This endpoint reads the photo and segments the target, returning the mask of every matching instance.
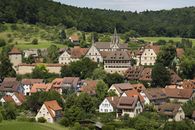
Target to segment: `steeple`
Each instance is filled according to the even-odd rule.
[[[112,40],[112,44],[119,44],[119,37],[117,33],[117,29],[115,27],[114,32],[113,39]]]

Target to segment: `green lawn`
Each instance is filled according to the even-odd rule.
[[[42,124],[38,123],[25,122],[9,121],[2,121],[4,122],[0,123],[0,130],[69,130],[69,128],[65,128],[57,124],[50,124],[46,123]]]
[[[163,40],[167,41],[172,40],[176,42],[181,41],[182,38],[178,37],[141,37],[137,39],[143,40],[147,42],[157,42],[159,40]],[[195,47],[195,39],[190,38],[190,39],[193,43]]]

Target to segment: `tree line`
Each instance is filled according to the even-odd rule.
[[[81,8],[70,6],[49,0],[10,0],[8,1],[4,0],[0,0],[0,22],[17,23],[15,22],[22,21],[27,23],[34,24],[41,23],[49,25],[57,25],[61,24],[66,26],[67,28],[72,27],[76,27],[80,30],[88,32],[97,32],[101,33],[106,32],[112,32],[115,27],[117,28],[120,33],[127,32],[131,30],[136,32],[141,36],[162,36],[175,37],[175,36],[195,38],[195,24],[194,26],[195,18],[195,7],[191,7],[185,8],[168,10],[154,11],[145,11],[140,13],[136,12],[124,11],[120,11],[106,10],[85,8]]]

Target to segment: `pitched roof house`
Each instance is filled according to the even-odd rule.
[[[129,97],[138,97],[142,104],[143,103],[144,105],[145,100],[144,99],[141,95],[137,90],[127,90],[129,91],[125,91],[122,95],[122,96]]]
[[[78,77],[64,77],[62,83],[62,89],[70,89],[77,90],[79,84],[80,78]]]
[[[80,44],[79,43],[79,36],[76,34],[74,34],[70,36],[69,39],[72,43]]]
[[[99,106],[99,112],[102,113],[107,113],[114,112],[116,110],[119,99],[119,97],[117,96],[113,97],[106,97],[103,101]]]
[[[153,103],[155,105],[160,105],[164,103],[168,100],[168,98],[165,92],[160,88],[149,88],[140,93],[144,98],[146,100],[147,104]]]
[[[50,90],[52,85],[53,84],[47,84],[41,83],[43,84],[33,84],[33,86],[32,86],[30,91],[30,95],[34,93],[43,91],[46,92]]]
[[[52,123],[56,121],[60,118],[62,117],[62,108],[58,103],[56,100],[51,100],[53,101],[45,101],[41,108],[37,114],[35,118],[37,122],[40,117],[41,117],[45,118],[48,123]]]
[[[21,86],[21,83],[20,82],[15,79],[17,78],[5,78],[1,84],[0,88],[0,92],[8,93],[19,92],[23,92],[23,90]]]
[[[29,95],[31,88],[33,84],[40,84],[44,82],[43,79],[22,79],[21,83],[24,90],[24,95]]]
[[[176,104],[167,103],[163,104],[159,106],[157,111],[162,115],[166,116],[170,119],[167,120],[172,121],[174,120],[175,121],[180,121],[184,119],[185,119],[185,114],[180,104]]]
[[[119,101],[117,105],[117,117],[119,117],[123,116],[127,114],[128,116],[133,118],[134,117],[138,115],[139,113],[143,112],[143,107],[138,97],[137,96],[133,97],[122,97],[124,96],[120,97]]]
[[[2,97],[0,101],[2,104],[7,103],[11,103],[9,102],[13,103],[18,106],[22,105],[25,100],[25,96],[21,93],[11,93],[13,94],[6,95]]]
[[[168,88],[164,88],[163,90],[171,102],[172,101],[177,101],[183,103],[188,102],[186,101],[191,100],[195,98],[195,94],[194,94],[192,89],[182,89],[172,88],[174,89]]]
[[[82,48],[79,46],[74,46],[74,48],[65,49],[61,55],[60,55],[58,60],[59,62],[59,64],[70,64],[72,62],[77,61],[83,57],[84,56],[85,56],[88,50],[88,48]]]
[[[81,81],[81,85],[79,91],[79,92],[83,92],[88,94],[91,95],[96,95],[96,88],[98,81],[96,80],[83,80]]]
[[[118,97],[119,96],[120,97],[123,93],[124,92],[128,90],[133,90],[134,89],[131,85],[130,83],[122,83],[118,84],[114,84],[109,88],[108,92],[112,91],[116,93]]]

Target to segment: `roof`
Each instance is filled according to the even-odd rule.
[[[149,44],[145,46],[145,49],[152,49],[155,53],[157,56],[160,51],[160,46],[159,45],[155,45]]]
[[[144,91],[144,92],[149,99],[150,100],[155,100],[166,99],[167,97],[166,93],[160,88],[149,88],[145,90]]]
[[[96,86],[98,82],[97,80],[83,80],[83,82],[82,80],[83,84],[80,89],[81,92],[83,92],[93,95],[97,94],[96,93]]]
[[[43,83],[44,80],[42,79],[22,79],[21,83],[25,85],[32,85],[36,83]]]
[[[56,88],[60,88],[63,82],[63,78],[57,78],[53,80],[51,84],[52,84],[52,87]]]
[[[95,45],[96,48],[99,49],[110,49],[111,47],[112,42],[96,42]],[[120,44],[117,44],[120,49],[128,49],[128,44],[123,43],[125,44],[118,43]]]
[[[193,80],[183,80],[182,88],[183,87],[185,89],[195,89],[195,79]]]
[[[166,94],[168,97],[173,98],[183,99],[187,99],[191,98],[192,94],[193,94],[193,90],[191,89],[180,89],[174,88],[176,89],[172,88],[173,89],[169,88],[164,88],[163,90]]]
[[[16,48],[15,47],[13,48],[12,49],[9,53],[10,54],[22,54],[22,52]]]
[[[142,66],[136,66],[134,67],[130,67],[125,73],[125,77],[129,80],[138,80],[140,78],[141,74],[144,69],[144,67]]]
[[[20,82],[15,79],[17,78],[5,78],[2,83],[0,87],[0,91],[5,92],[17,92],[20,86]]]
[[[163,104],[158,107],[158,111],[159,113],[164,115],[173,117],[178,113],[180,108],[181,108],[181,105],[179,104],[178,104],[167,103]]]
[[[20,93],[14,93],[15,95],[18,99],[18,101],[19,99],[22,104],[25,100],[25,98],[24,94]]]
[[[144,81],[152,81],[151,74],[152,76],[152,68],[144,68],[140,76],[139,80]]]
[[[127,90],[129,91],[125,91],[125,94],[129,97],[135,97],[136,96],[140,98],[138,99],[142,102],[144,102],[144,99],[137,90]]]
[[[80,58],[86,54],[88,50],[88,48],[82,48],[79,46],[75,46],[75,47],[70,49],[70,52],[69,52],[72,58]]]
[[[116,108],[120,98],[117,96],[113,96],[115,97],[106,97],[106,98],[112,106],[114,108]]]
[[[178,58],[181,58],[184,54],[185,53],[183,48],[176,48],[176,53]]]
[[[13,98],[11,97],[13,96],[7,95],[6,95],[2,98],[6,101],[4,102],[14,102]]]
[[[138,91],[142,91],[146,89],[144,85],[140,83],[136,84],[131,84],[131,85],[134,89]]]
[[[122,83],[118,84],[113,84],[113,85],[117,90],[121,95],[122,93],[128,90],[130,90],[134,89],[131,85],[130,83]]]
[[[171,84],[175,84],[183,80],[172,70],[169,70],[169,71],[171,75]]]
[[[136,105],[138,100],[139,100],[137,96],[133,97],[122,97],[124,96],[120,97],[119,101],[117,105],[117,108],[120,109],[134,109]]]
[[[48,89],[50,86],[49,85],[51,84],[46,84],[42,83],[40,84],[33,84],[33,86],[31,88],[30,93],[35,93],[39,91],[48,91]]]
[[[60,106],[56,100],[51,100],[53,101],[45,101],[44,104],[48,110],[51,116],[54,117],[55,117],[55,114],[50,110],[57,111],[62,110],[62,106],[61,108]]]
[[[112,51],[114,52],[110,52],[104,59],[105,60],[131,60],[131,57],[128,52],[124,51]]]
[[[80,79],[79,77],[64,77],[63,80],[63,84],[69,84],[74,87],[76,87]]]

